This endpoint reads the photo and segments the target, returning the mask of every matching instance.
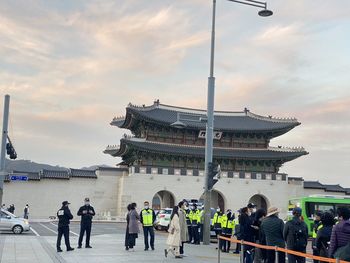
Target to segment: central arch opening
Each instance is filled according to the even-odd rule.
[[[159,210],[163,208],[173,208],[175,205],[175,199],[172,193],[168,191],[164,190],[157,192],[154,196],[152,200],[152,208],[156,210]]]
[[[220,207],[221,211],[225,211],[225,199],[223,195],[218,191],[214,190],[212,190],[211,193],[211,202],[210,207],[215,209],[215,211],[217,207]],[[199,202],[200,202],[204,204],[204,194],[201,195]]]
[[[257,208],[262,208],[266,210],[266,212],[269,206],[269,202],[268,199],[264,196],[260,194],[256,194],[254,195],[249,199],[249,203],[253,203],[257,205]]]

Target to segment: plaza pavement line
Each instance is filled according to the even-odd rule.
[[[76,236],[78,236],[80,235],[70,230],[70,234],[71,233]],[[51,221],[50,224],[56,227],[57,227],[59,226],[53,223]]]
[[[39,223],[41,226],[54,233],[57,235],[59,233],[55,231],[41,223]]]
[[[36,236],[40,236],[36,230],[35,231],[33,227],[30,227],[30,229]]]

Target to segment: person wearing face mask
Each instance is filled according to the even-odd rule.
[[[235,221],[234,223],[235,216],[229,208],[226,212],[226,214],[222,215],[221,222],[222,234],[224,237],[231,238],[233,233],[233,230],[235,226]],[[224,252],[229,253],[230,247],[231,242],[224,240],[220,240],[220,248],[222,252]]]
[[[82,242],[85,231],[86,233],[85,248],[92,248],[90,245],[90,238],[92,223],[92,219],[95,214],[94,208],[90,205],[90,200],[89,198],[85,198],[84,202],[85,204],[81,207],[80,208],[77,213],[78,216],[81,216],[80,233],[78,243],[78,249],[82,248]]]
[[[192,234],[193,241],[192,244],[200,245],[199,231],[200,217],[200,212],[197,208],[197,204],[193,204],[192,209],[189,216],[191,220]]]
[[[153,226],[156,219],[155,211],[149,208],[149,203],[150,202],[146,201],[144,203],[144,209],[141,210],[140,215],[140,220],[143,227],[145,251],[148,251],[149,248],[148,235],[150,235],[150,245],[152,250],[154,250],[154,238],[155,240],[154,230]]]
[[[256,208],[257,206],[253,203],[249,203],[247,206],[248,210],[248,214],[252,222],[255,220],[256,214]]]
[[[221,224],[222,218],[223,213],[222,213],[220,208],[218,206],[216,213],[214,215],[212,222],[213,230],[215,231],[217,238],[222,232]]]

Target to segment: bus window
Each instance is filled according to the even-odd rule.
[[[322,212],[334,210],[334,204],[326,203],[307,202],[306,202],[305,206],[306,208],[306,214],[308,218],[313,218],[318,211],[322,211]]]
[[[348,207],[346,208],[350,209],[350,204],[337,204],[336,203],[334,212],[336,213],[337,209],[340,207]]]

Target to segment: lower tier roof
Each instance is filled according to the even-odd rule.
[[[204,158],[205,152],[205,147],[201,146],[195,146],[166,143],[148,141],[144,139],[134,138],[123,138],[119,147],[109,147],[103,152],[115,156],[123,156],[130,150],[135,150],[145,152],[169,155],[179,155]],[[277,160],[290,161],[308,153],[302,148],[277,148],[271,147],[263,149],[237,148],[227,148],[215,147],[213,151],[214,158],[235,159],[244,159],[267,160]]]

